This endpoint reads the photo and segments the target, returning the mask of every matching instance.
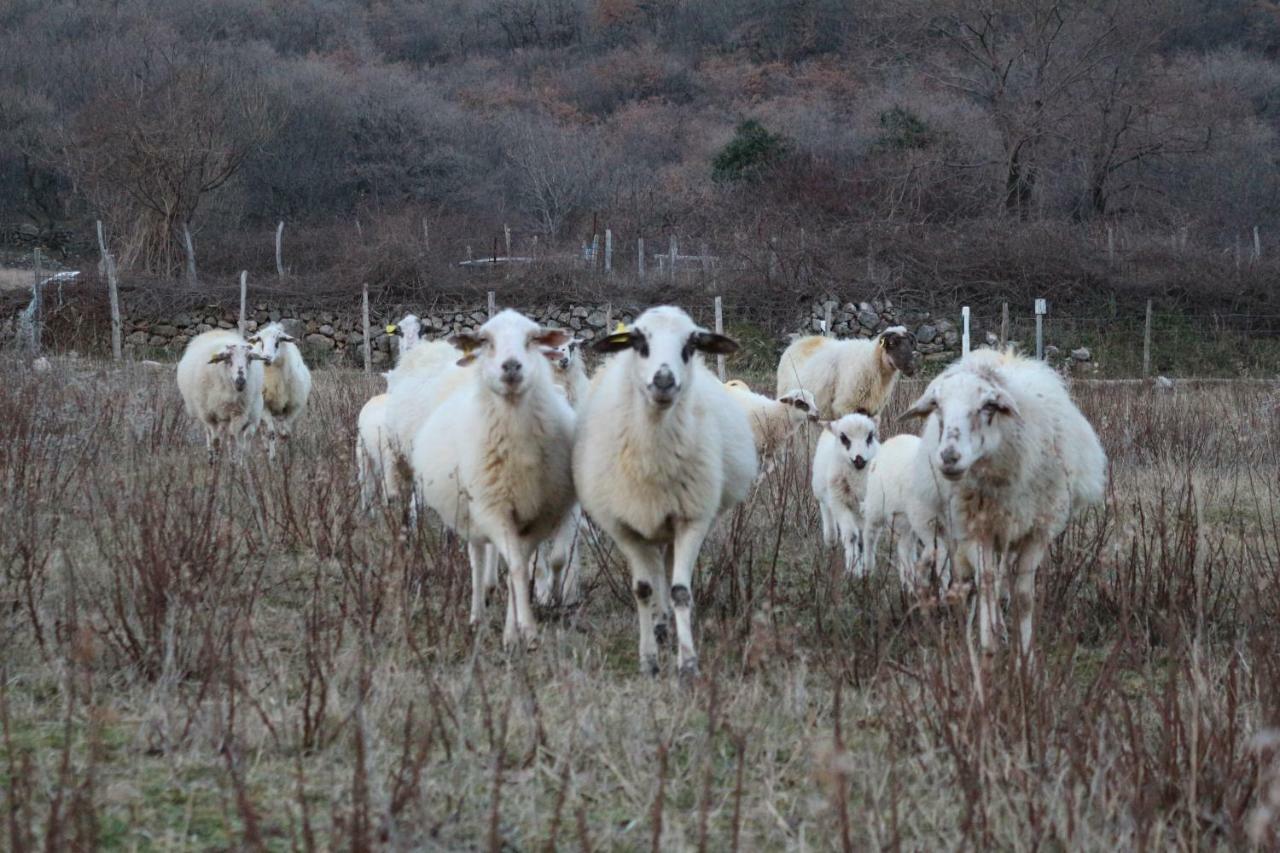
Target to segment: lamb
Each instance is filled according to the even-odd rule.
[[[770,466],[777,460],[791,438],[806,422],[817,422],[817,407],[813,396],[810,392],[798,389],[791,389],[775,400],[751,391],[744,381],[734,379],[725,383],[725,387],[730,393],[731,398],[749,418],[759,458]]]
[[[839,340],[818,336],[801,337],[790,344],[781,357],[777,374],[777,392],[780,397],[791,388],[806,389],[814,395],[820,418],[832,420],[861,409],[876,416],[887,403],[901,373],[911,377],[916,372],[915,339],[902,325],[885,329],[876,339]]]
[[[865,562],[862,557],[862,504],[866,489],[867,465],[876,458],[878,449],[877,422],[866,413],[857,412],[829,422],[818,441],[812,472],[812,489],[820,508],[824,544],[831,548],[838,541],[844,546],[844,569],[860,578],[865,572]]]
[[[940,509],[957,574],[976,577],[980,645],[991,651],[994,633],[1003,627],[998,598],[1006,574],[1012,572],[1022,652],[1031,654],[1036,573],[1052,539],[1062,532],[1072,515],[1103,501],[1107,475],[1105,454],[1092,427],[1071,400],[1061,377],[1041,361],[1019,356],[1010,351],[975,350],[934,379],[904,417],[926,417],[920,448],[939,487]]]
[[[421,425],[413,443],[411,461],[419,497],[452,529],[467,540],[473,575],[472,622],[479,622],[483,607],[485,546],[492,544],[508,567],[508,601],[504,645],[510,648],[521,638],[530,649],[538,642],[530,602],[529,566],[537,546],[558,529],[574,503],[571,457],[575,424],[574,412],[551,378],[551,368],[539,348],[561,344],[570,336],[563,330],[543,328],[515,311],[504,310],[471,334],[457,334],[450,341],[466,354],[460,362],[469,365],[467,381],[439,400]],[[441,375],[438,387],[448,385],[449,376]]]
[[[597,353],[618,353],[604,364],[582,410],[574,453],[574,474],[582,507],[617,544],[630,566],[639,624],[639,653],[641,672],[658,673],[657,644],[666,642],[668,602],[673,603],[680,673],[689,678],[698,672],[692,630],[692,574],[700,548],[718,516],[744,500],[759,467],[750,425],[721,383],[703,365],[699,353],[729,354],[738,348],[730,338],[699,328],[679,307],[663,306],[646,310],[629,329],[598,339],[592,347]]]
[[[878,541],[887,528],[895,537],[899,578],[904,589],[913,590],[919,582],[917,564],[936,565],[937,548],[942,539],[940,523],[936,515],[938,498],[937,487],[929,473],[926,459],[919,451],[921,440],[916,435],[902,434],[883,442],[867,470],[862,541],[865,565],[868,571],[875,570]],[[925,550],[918,560],[917,551],[922,544]]]
[[[264,377],[262,363],[267,359],[235,332],[227,330],[211,330],[198,335],[189,342],[177,366],[176,374],[178,387],[189,415],[201,423],[205,430],[208,459],[212,463],[221,447],[223,435],[235,437],[241,459],[248,440],[255,432],[262,414]]]
[[[278,439],[288,441],[294,423],[305,409],[312,387],[311,375],[293,337],[287,334],[279,323],[271,323],[248,340],[265,358],[263,394],[268,436],[269,458],[274,459]]]

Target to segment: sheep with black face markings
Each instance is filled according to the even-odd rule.
[[[830,548],[838,542],[844,547],[844,570],[860,577],[865,572],[862,554],[862,504],[865,494],[868,464],[875,459],[878,449],[877,422],[867,414],[859,412],[828,422],[818,442],[813,463],[811,486],[820,508],[824,544]]]
[[[225,436],[235,436],[241,459],[247,442],[256,431],[263,409],[263,363],[266,358],[235,332],[227,330],[212,330],[198,335],[189,342],[177,366],[176,378],[187,412],[205,428],[208,461],[213,462]]]
[[[888,402],[900,373],[911,377],[916,371],[915,337],[903,327],[896,326],[886,329],[874,339],[856,339],[840,340],[818,336],[802,337],[791,343],[781,357],[777,373],[777,393],[780,397],[794,387],[813,393],[821,419],[835,419],[861,409],[874,415],[879,413]]]
[[[1053,539],[1063,531],[1072,515],[1103,501],[1106,483],[1106,456],[1092,427],[1072,401],[1061,377],[1042,361],[993,350],[975,350],[934,379],[904,417],[926,417],[920,449],[939,488],[938,514],[946,528],[956,575],[976,579],[980,644],[987,651],[1003,626],[999,594],[1007,576],[1012,573],[1014,607],[1019,616],[1019,638],[1023,653],[1031,653],[1036,572]]]
[[[522,637],[528,647],[537,643],[530,598],[529,567],[538,545],[556,532],[575,501],[571,465],[575,416],[563,393],[555,387],[542,347],[559,345],[569,337],[563,330],[543,328],[517,312],[506,309],[471,334],[456,334],[450,341],[465,353],[458,366],[467,377],[455,387],[448,374],[440,376],[439,385],[454,389],[440,398],[420,427],[413,444],[411,460],[419,497],[452,529],[468,541],[473,577],[472,618],[476,622],[483,607],[485,545],[492,544],[508,567],[508,601],[504,645],[511,647]]]
[[[732,399],[748,417],[756,444],[757,453],[762,465],[767,469],[778,461],[793,436],[808,423],[818,421],[817,408],[813,395],[807,391],[793,388],[775,400],[754,392],[743,381],[734,379],[726,382],[725,387],[730,393]]]
[[[697,326],[684,311],[668,305],[644,311],[631,328],[599,339],[592,347],[601,354],[617,353],[600,368],[582,411],[574,451],[575,480],[583,508],[618,545],[630,568],[639,621],[639,652],[642,672],[658,673],[657,644],[665,641],[668,600],[674,607],[680,674],[694,676],[698,667],[692,632],[692,574],[700,548],[718,516],[745,499],[759,467],[749,422],[717,378],[702,364],[701,353],[728,354],[738,347],[731,339]]]
[[[294,338],[287,334],[280,323],[271,323],[248,339],[265,358],[263,394],[264,400],[264,413],[267,424],[269,458],[274,458],[278,440],[288,440],[295,422],[305,409],[312,387],[311,376]]]

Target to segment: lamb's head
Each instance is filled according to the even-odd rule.
[[[918,362],[915,350],[916,342],[915,336],[903,326],[894,326],[885,329],[877,338],[880,354],[887,368],[900,371],[909,378],[916,373]]]
[[[918,401],[903,414],[903,418],[929,417],[921,436],[923,445],[931,462],[947,480],[958,481],[976,464],[999,450],[1008,424],[1022,420],[1015,401],[994,371],[948,370],[932,382]]]
[[[874,459],[879,447],[877,421],[862,409],[833,421],[827,422],[826,428],[837,438],[848,461],[855,469],[861,471]]]
[[[271,323],[260,330],[253,336],[248,339],[249,343],[255,346],[257,350],[263,357],[267,364],[271,364],[279,354],[280,344],[296,344],[296,339],[286,333],[282,325],[278,323]]]
[[[256,350],[252,344],[244,341],[237,341],[226,345],[211,356],[208,363],[223,365],[236,390],[243,391],[245,387],[248,375],[253,368],[255,362],[268,361],[267,357]]]
[[[659,306],[645,311],[629,329],[611,334],[595,342],[592,347],[598,354],[628,351],[629,361],[627,368],[630,379],[653,407],[661,410],[669,408],[679,399],[680,393],[692,378],[693,360],[699,353],[728,354],[737,350],[738,345],[729,338],[697,326],[684,311],[673,306]]]
[[[401,355],[408,352],[421,341],[422,333],[422,324],[420,318],[411,313],[404,316],[398,323],[390,324],[386,327],[387,334],[402,337],[399,347]]]
[[[792,389],[782,396],[778,398],[778,402],[790,407],[790,419],[797,422],[818,419],[818,409],[814,395],[807,390],[797,389]]]
[[[583,340],[579,338],[574,337],[557,346],[547,346],[542,348],[542,353],[558,374],[563,374],[569,371],[571,366],[582,363],[581,351]]]
[[[569,339],[570,333],[564,330],[544,328],[516,311],[507,309],[494,316],[473,333],[461,333],[450,338],[450,342],[466,354],[457,364],[464,365],[477,360],[479,374],[484,386],[499,396],[512,399],[519,398],[542,376],[549,378],[550,367],[542,352],[543,348],[560,346]]]

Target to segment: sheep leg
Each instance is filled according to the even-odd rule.
[[[861,526],[856,515],[844,508],[837,508],[836,513],[836,526],[845,554],[844,566],[846,574],[852,573],[857,579],[865,576],[865,564],[862,558]]]
[[[1047,550],[1047,543],[1037,539],[1024,544],[1017,557],[1015,567],[1016,575],[1014,601],[1019,620],[1019,635],[1021,650],[1028,660],[1033,660],[1032,642],[1034,622],[1036,573]]]
[[[671,594],[676,624],[679,672],[684,679],[698,675],[698,663],[693,641],[691,618],[692,614],[692,602],[691,585],[692,574],[700,548],[712,524],[712,519],[691,521],[678,529],[672,547],[674,553]]]
[[[659,583],[658,576],[662,571],[662,555],[657,547],[637,538],[623,534],[613,536],[628,563],[631,572],[633,593],[637,610],[639,634],[639,663],[640,673],[655,676],[659,673],[657,645],[654,626],[659,597],[655,586]]]
[[[488,550],[489,546],[479,540],[472,540],[467,543],[468,556],[472,572],[472,594],[470,620],[471,626],[476,626],[482,623],[486,601],[485,572]]]
[[[825,500],[820,500],[819,505],[820,509],[823,543],[825,547],[830,548],[836,544],[837,536],[837,526],[831,509]]]
[[[973,547],[976,552],[976,581],[978,589],[977,602],[979,617],[979,628],[980,648],[988,654],[993,651],[998,603],[997,599],[996,580],[997,568],[995,564],[996,560],[993,550],[982,543]]]
[[[206,423],[204,426],[206,437],[206,444],[207,460],[209,464],[214,464],[219,450],[220,439],[216,427]]]
[[[268,457],[271,462],[276,458],[277,448],[277,430],[274,418],[269,412],[264,412],[263,417],[266,423],[266,435],[268,450]]]
[[[499,556],[496,546],[489,542],[485,547],[483,566],[483,578],[484,600],[486,605],[491,602],[492,596],[496,593],[499,583]]]
[[[916,561],[916,539],[909,529],[896,532],[897,538],[897,558],[900,581],[903,588],[914,591],[920,581],[920,577],[917,572]]]
[[[507,627],[504,633],[504,644],[509,650],[522,637],[528,651],[537,648],[537,628],[533,618],[531,598],[530,567],[534,548],[530,542],[511,530],[504,539],[502,556],[507,565],[509,594]],[[511,617],[514,610],[514,624]]]
[[[862,535],[864,570],[868,572],[874,572],[877,561],[877,552],[879,541],[883,528],[882,524],[873,522],[869,516],[864,522]]]
[[[674,573],[674,546],[669,544],[663,548],[663,564],[661,570],[656,573],[655,580],[656,594],[654,632],[655,640],[660,648],[667,647],[671,639],[674,626],[674,615],[671,602],[671,579]]]

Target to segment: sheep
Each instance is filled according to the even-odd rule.
[[[279,323],[271,323],[248,339],[265,358],[263,394],[267,428],[269,458],[274,459],[278,439],[288,441],[294,423],[305,409],[312,387],[311,375],[293,337],[287,334]]]
[[[465,353],[460,363],[467,364],[467,380],[439,400],[421,425],[413,442],[411,459],[418,495],[449,527],[468,540],[473,575],[472,622],[477,624],[483,611],[484,547],[491,543],[508,566],[508,601],[504,645],[510,649],[521,637],[530,649],[538,642],[530,602],[529,566],[537,546],[559,528],[574,501],[571,456],[575,425],[574,411],[552,381],[551,368],[539,347],[560,345],[570,336],[563,330],[544,328],[513,310],[504,310],[471,334],[456,334],[450,341]],[[440,386],[447,385],[448,375],[440,376]]]
[[[817,407],[813,396],[809,391],[790,389],[776,400],[751,391],[744,381],[734,379],[724,383],[734,403],[748,416],[755,441],[758,456],[769,468],[775,463],[793,435],[807,422],[817,421]]]
[[[801,337],[790,344],[781,357],[777,373],[777,392],[780,397],[791,388],[806,389],[814,395],[820,418],[832,420],[861,409],[876,415],[887,405],[900,373],[911,377],[916,372],[915,339],[902,325],[885,329],[876,339],[839,340],[818,336]]]
[[[862,503],[865,495],[868,463],[875,459],[878,451],[877,422],[866,413],[857,412],[829,422],[818,441],[813,463],[811,486],[820,508],[824,544],[831,548],[838,541],[844,546],[844,570],[860,578],[865,572],[865,563],[862,557]]]
[[[189,415],[205,428],[208,459],[212,463],[220,447],[223,434],[235,436],[241,459],[247,441],[255,432],[262,413],[264,376],[262,364],[266,359],[236,332],[227,330],[211,330],[198,335],[189,342],[178,364],[176,374],[178,387]]]
[[[902,434],[883,442],[867,470],[862,541],[866,571],[875,571],[878,541],[886,528],[896,539],[898,574],[903,588],[913,590],[919,581],[917,550],[923,544],[924,551],[919,560],[926,565],[935,565],[942,532],[937,515],[937,487],[928,473],[927,462],[919,450],[922,441],[916,435]]]
[[[583,510],[615,541],[630,567],[639,623],[639,655],[641,672],[658,673],[657,644],[666,642],[668,602],[673,603],[680,675],[689,678],[698,672],[691,622],[693,568],[702,544],[719,515],[744,500],[759,468],[750,424],[719,381],[702,363],[700,353],[727,354],[738,349],[735,341],[697,326],[679,307],[661,306],[645,311],[629,329],[597,339],[592,348],[600,354],[618,353],[604,364],[582,410],[574,453],[574,476]]]
[[[581,536],[582,512],[576,502],[554,536],[539,548],[534,575],[536,600],[543,605],[557,603],[571,605],[579,601],[579,544]],[[542,354],[551,362],[555,384],[563,391],[570,406],[577,410],[585,398],[589,383],[582,357],[582,340],[576,337],[557,347],[545,347]],[[486,583],[496,579],[486,577]]]
[[[398,493],[398,477],[394,464],[397,457],[393,446],[387,420],[389,393],[395,383],[411,373],[437,371],[456,357],[456,353],[450,345],[444,343],[426,348],[421,347],[421,322],[414,314],[407,314],[399,323],[387,325],[388,334],[401,336],[402,340],[399,349],[397,366],[393,371],[382,374],[388,385],[388,393],[376,395],[366,402],[358,416],[356,452],[362,509],[371,510],[374,496],[381,481],[383,499],[392,500]],[[410,357],[413,352],[425,353],[426,358]]]
[[[1072,515],[1103,501],[1106,484],[1106,456],[1093,429],[1070,398],[1062,378],[1043,362],[1012,353],[986,349],[973,351],[933,380],[903,418],[926,418],[920,449],[939,488],[940,509],[956,573],[976,580],[980,644],[984,651],[991,651],[994,633],[1003,627],[998,598],[1005,576],[1012,571],[1022,653],[1031,655],[1036,572],[1053,538],[1063,531]]]

